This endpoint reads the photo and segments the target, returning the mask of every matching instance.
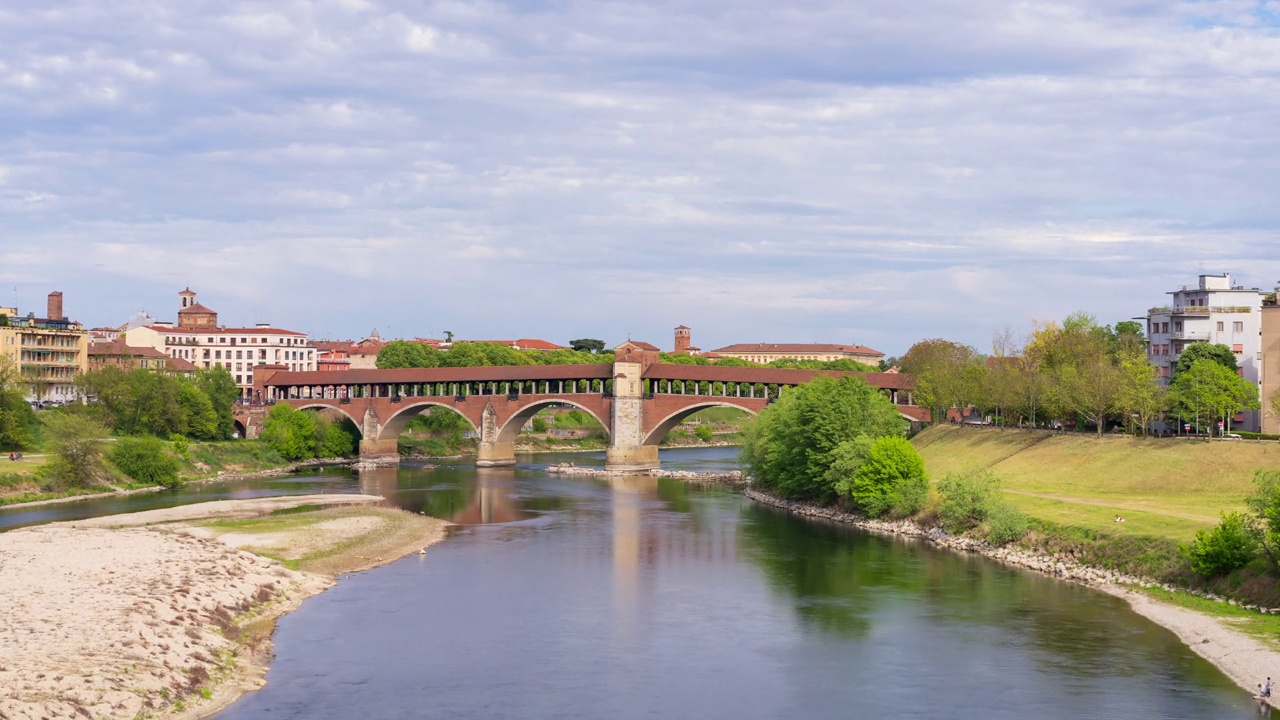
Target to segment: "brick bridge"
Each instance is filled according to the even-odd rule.
[[[928,420],[928,411],[912,404],[913,376],[895,373],[868,373],[664,364],[627,354],[608,364],[289,372],[262,365],[255,370],[256,389],[264,403],[286,402],[297,408],[328,408],[346,415],[361,432],[360,455],[365,458],[397,456],[397,440],[410,418],[431,407],[446,407],[464,416],[479,435],[477,466],[514,465],[516,438],[521,429],[538,411],[553,405],[570,405],[592,415],[610,434],[606,465],[617,469],[658,467],[658,445],[668,432],[693,413],[711,407],[734,407],[755,415],[787,388],[799,385],[820,374],[861,377],[892,400],[910,421]],[[243,411],[236,417],[244,436],[255,437],[262,412]]]

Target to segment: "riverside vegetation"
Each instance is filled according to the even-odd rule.
[[[1241,604],[1280,608],[1280,472],[1273,471],[1280,452],[1268,444],[1232,442],[1233,458],[1224,460],[1221,445],[1169,439],[1105,438],[1037,431],[934,427],[906,442],[903,423],[890,402],[859,380],[820,378],[785,395],[746,425],[742,456],[756,487],[783,498],[853,512],[872,518],[902,519],[995,546],[1006,545],[1210,596],[1230,598]],[[1185,597],[1185,604],[1201,603],[1197,598]]]

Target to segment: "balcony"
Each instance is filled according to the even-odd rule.
[[[1152,315],[1167,314],[1177,316],[1206,316],[1212,314],[1249,314],[1254,309],[1249,306],[1164,306],[1150,308],[1147,314]]]
[[[1207,341],[1211,339],[1211,333],[1207,331],[1201,332],[1187,332],[1172,332],[1169,336],[1171,340],[1192,341]]]

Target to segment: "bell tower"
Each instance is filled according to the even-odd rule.
[[[682,325],[675,328],[674,333],[674,349],[672,354],[677,355],[684,354],[688,354],[691,344],[691,328]]]

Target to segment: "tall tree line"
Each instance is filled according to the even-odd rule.
[[[903,371],[917,375],[916,400],[941,420],[950,408],[972,408],[1002,424],[1023,426],[1082,420],[1101,434],[1111,422],[1121,424],[1133,432],[1146,433],[1159,418],[1175,416],[1200,428],[1212,427],[1220,420],[1228,428],[1235,413],[1259,408],[1258,388],[1239,376],[1234,352],[1226,346],[1195,342],[1182,353],[1167,387],[1161,384],[1158,368],[1149,360],[1141,322],[1123,321],[1113,327],[1100,325],[1093,316],[1079,311],[1059,322],[1035,323],[1023,342],[1017,342],[1009,329],[996,335],[989,356],[961,343],[937,338],[918,342],[900,359]]]

